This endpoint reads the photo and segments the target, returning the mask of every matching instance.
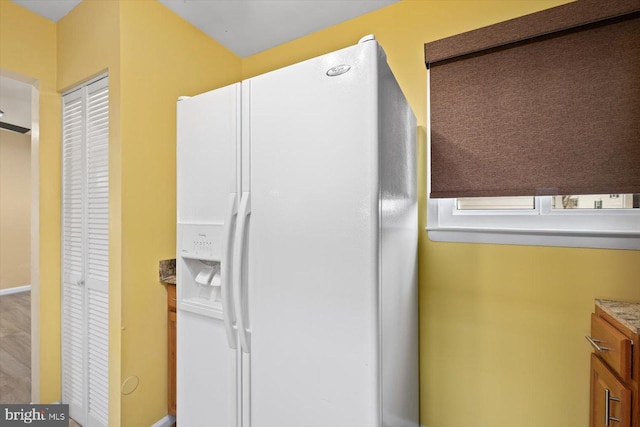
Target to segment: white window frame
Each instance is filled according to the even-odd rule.
[[[427,231],[430,239],[436,241],[553,246],[618,249],[640,249],[640,209],[573,209],[569,210],[551,209],[552,196],[536,196],[534,209],[512,210],[459,210],[455,199],[427,199]]]

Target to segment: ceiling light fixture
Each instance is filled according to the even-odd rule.
[[[1,109],[0,111],[0,116],[1,118],[4,114],[4,113]]]

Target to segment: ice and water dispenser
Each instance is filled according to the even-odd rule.
[[[181,285],[178,297],[178,308],[185,310],[221,319],[223,314],[222,303],[221,275],[222,225],[179,224],[180,246],[178,257],[179,266],[178,272]]]

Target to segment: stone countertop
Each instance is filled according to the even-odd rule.
[[[640,303],[631,303],[600,299],[595,300],[596,305],[634,333],[640,335]]]
[[[161,260],[159,263],[159,279],[161,282],[176,285],[176,259],[169,259],[167,260]]]

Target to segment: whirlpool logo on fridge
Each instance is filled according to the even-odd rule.
[[[69,406],[65,404],[57,405],[23,405],[19,404],[5,405],[0,405],[0,427],[9,427],[30,425],[41,427],[59,427],[68,426],[69,414]]]

